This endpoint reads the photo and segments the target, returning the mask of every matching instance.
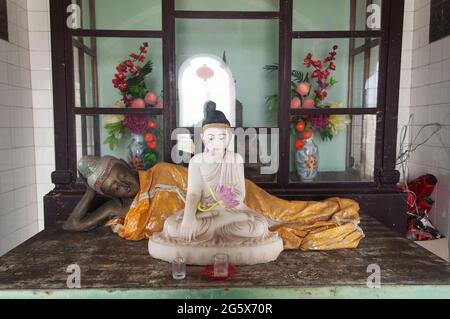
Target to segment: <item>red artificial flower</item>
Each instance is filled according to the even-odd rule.
[[[337,59],[335,57],[337,53],[335,51],[339,48],[336,44],[332,48],[333,50],[324,58],[324,62],[330,64],[323,70],[324,65],[320,59],[316,60],[312,60],[313,55],[309,52],[303,61],[307,68],[310,68],[312,64],[315,69],[311,74],[311,78],[317,78],[318,89],[314,90],[317,99],[321,101],[325,99],[327,95],[326,89],[331,85],[326,81],[330,75],[332,70],[333,72],[336,68],[336,64],[333,61]]]
[[[114,75],[118,80],[124,80],[126,78],[125,74],[121,71],[120,72]]]
[[[130,57],[135,60],[137,60],[139,57],[140,56],[134,53],[133,53],[129,55],[131,56]]]
[[[323,73],[318,69],[316,69],[316,70],[312,72],[311,77],[314,78],[318,78],[319,80],[323,79]]]
[[[311,61],[311,64],[315,67],[319,69],[321,69],[323,66],[321,60],[317,60],[315,61]]]
[[[119,85],[119,90],[122,92],[120,93],[125,93],[128,88],[128,86],[126,83],[124,84]]]
[[[317,90],[314,90],[315,95],[320,99],[322,99],[322,93],[320,89],[315,89]]]
[[[118,72],[122,72],[126,71],[126,67],[123,65],[121,64],[117,66],[116,69]]]
[[[304,63],[308,69],[311,66],[312,60],[311,61],[312,57],[312,54],[310,53],[309,52],[304,60]]]
[[[123,103],[127,105],[128,104],[132,101],[134,100],[131,98],[126,97],[128,96],[124,96],[122,99]]]
[[[318,81],[318,82],[321,88],[324,89],[325,89],[329,86],[328,83],[321,80]]]

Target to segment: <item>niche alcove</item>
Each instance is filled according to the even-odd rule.
[[[154,161],[173,162],[172,150],[181,141],[188,146],[194,139],[195,120],[190,121],[186,115],[194,116],[195,112],[189,112],[182,74],[199,54],[230,72],[229,85],[235,87],[235,97],[227,93],[235,125],[262,134],[269,146],[267,154],[258,154],[258,164],[246,166],[246,175],[272,194],[289,199],[315,200],[335,196],[349,197],[358,201],[362,211],[375,217],[399,232],[405,232],[405,197],[395,187],[400,175],[395,168],[398,100],[400,69],[403,1],[359,1],[351,0],[327,1],[286,0],[242,1],[134,0],[133,6],[127,6],[127,16],[121,16],[126,4],[118,0],[99,1],[64,0],[51,2],[52,43],[63,49],[52,50],[56,141],[56,171],[51,175],[55,188],[45,198],[45,225],[65,219],[83,193],[84,188],[76,169],[77,160],[84,155],[113,155],[124,159],[132,136],[121,137],[111,149],[107,126],[114,118],[132,115],[145,115],[159,125],[160,133]],[[144,43],[148,43],[152,70],[145,80],[147,88],[158,95],[164,106],[139,109],[116,107],[120,96],[111,83],[117,64]],[[292,96],[291,80],[296,71],[307,72],[303,59],[311,52],[315,58],[323,59],[334,46],[338,47],[333,77],[337,83],[329,89],[327,100],[335,107],[290,108]],[[306,182],[299,178],[295,168],[296,137],[291,128],[293,118],[331,117],[343,116],[347,124],[330,140],[314,137],[320,151],[319,172],[314,180]],[[258,174],[261,163],[271,162],[277,162],[278,168],[273,174]],[[81,10],[75,21],[67,9],[70,5]],[[249,138],[246,143],[257,143]]]

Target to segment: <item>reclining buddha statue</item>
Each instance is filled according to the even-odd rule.
[[[86,193],[65,224],[65,229],[80,231],[90,229],[105,222],[120,237],[129,240],[149,239],[149,252],[155,258],[171,261],[178,256],[186,257],[187,263],[199,265],[210,264],[214,255],[218,253],[226,253],[234,264],[248,264],[263,263],[275,260],[283,249],[324,250],[357,247],[364,234],[359,225],[359,204],[352,199],[335,197],[317,201],[289,201],[271,195],[244,177],[243,158],[229,149],[228,145],[234,137],[228,121],[223,113],[217,110],[213,101],[205,104],[205,115],[202,125],[202,140],[204,144],[204,151],[193,156],[190,161],[188,169],[180,165],[160,163],[145,171],[134,172],[125,162],[109,157],[94,157],[84,158],[80,161],[79,170],[88,185]],[[96,193],[109,197],[110,201],[91,212],[90,208]]]

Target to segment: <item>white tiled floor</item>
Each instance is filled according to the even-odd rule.
[[[441,258],[447,261],[449,261],[449,259],[448,240],[444,238],[442,239],[423,241],[416,241],[416,243],[430,251]]]

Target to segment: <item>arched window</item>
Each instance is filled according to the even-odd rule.
[[[216,102],[218,110],[222,111],[230,122],[232,126],[235,126],[236,116],[235,82],[230,69],[219,57],[208,54],[201,54],[190,57],[180,67],[178,79],[179,87],[179,126],[184,127],[201,126],[201,121],[204,117],[203,110],[204,103],[209,100]]]

